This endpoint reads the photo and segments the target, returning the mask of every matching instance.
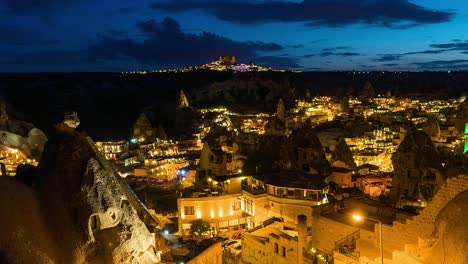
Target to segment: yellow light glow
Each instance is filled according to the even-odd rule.
[[[203,218],[202,217],[201,209],[198,209],[197,212],[197,218],[199,219]]]
[[[211,210],[210,215],[211,218],[213,219],[215,216],[214,210]]]
[[[362,216],[357,214],[353,214],[352,217],[353,219],[357,221],[361,221],[362,220]]]
[[[223,210],[221,207],[219,210],[219,217],[222,218],[223,216]]]

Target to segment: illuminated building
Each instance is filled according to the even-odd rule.
[[[32,165],[37,167],[38,163],[35,159],[31,159],[26,156],[25,153],[18,149],[11,148],[1,145],[0,146],[0,163],[3,163],[5,166],[7,175],[10,176],[16,176],[16,168],[21,164],[27,164]],[[1,171],[0,176],[3,176]]]
[[[311,247],[311,238],[308,234],[307,229],[307,218],[303,215],[304,220],[299,224],[276,222],[271,223],[260,229],[249,232],[244,232],[242,240],[242,257],[245,263],[259,264],[274,263],[280,264],[281,263],[304,263],[305,255],[303,251]]]
[[[187,160],[183,158],[145,158],[144,167],[135,168],[135,176],[145,176],[156,177],[162,180],[170,181],[176,178],[178,170],[184,167],[189,165]],[[138,170],[138,175],[136,174]]]
[[[464,149],[464,153],[468,152],[468,123],[466,123],[465,126],[465,132],[464,136],[465,138]]]
[[[246,213],[244,201],[241,193],[219,196],[218,192],[208,190],[201,192],[195,192],[193,198],[180,198],[177,200],[179,212],[179,228],[183,233],[184,236],[189,234],[192,220],[201,219],[210,223],[212,229],[215,234],[222,235],[232,230],[244,229],[250,227],[252,219],[248,213]]]
[[[273,216],[281,217],[286,221],[295,222],[297,214],[312,215],[314,208],[328,202],[326,198],[324,177],[317,175],[310,175],[302,173],[290,171],[283,171],[274,173],[249,177],[243,180],[243,197],[246,202],[246,210],[252,214],[255,218],[255,224],[258,225],[263,221]]]
[[[128,147],[128,142],[126,141],[118,141],[116,142],[97,142],[95,143],[98,150],[102,152],[108,161],[109,160],[115,160],[117,159],[117,155],[121,153],[127,149]]]

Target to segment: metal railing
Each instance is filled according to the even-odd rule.
[[[335,242],[335,251],[347,256],[356,260],[359,260],[360,254],[360,252],[355,250],[356,248],[356,240],[360,238],[360,229],[358,229],[358,230]]]

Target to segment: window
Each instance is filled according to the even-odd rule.
[[[277,255],[279,251],[278,243],[275,242],[274,247],[274,251]]]
[[[184,214],[187,215],[194,215],[194,206],[185,206],[184,209]]]
[[[283,245],[281,248],[282,250],[281,251],[281,255],[284,257],[286,257],[286,249]]]
[[[233,211],[236,211],[241,209],[241,202],[239,201],[234,201],[232,207]]]

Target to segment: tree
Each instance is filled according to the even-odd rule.
[[[199,238],[201,238],[205,233],[210,231],[211,229],[211,227],[209,223],[201,219],[196,219],[198,220],[193,220],[191,223],[191,234],[196,236]]]

